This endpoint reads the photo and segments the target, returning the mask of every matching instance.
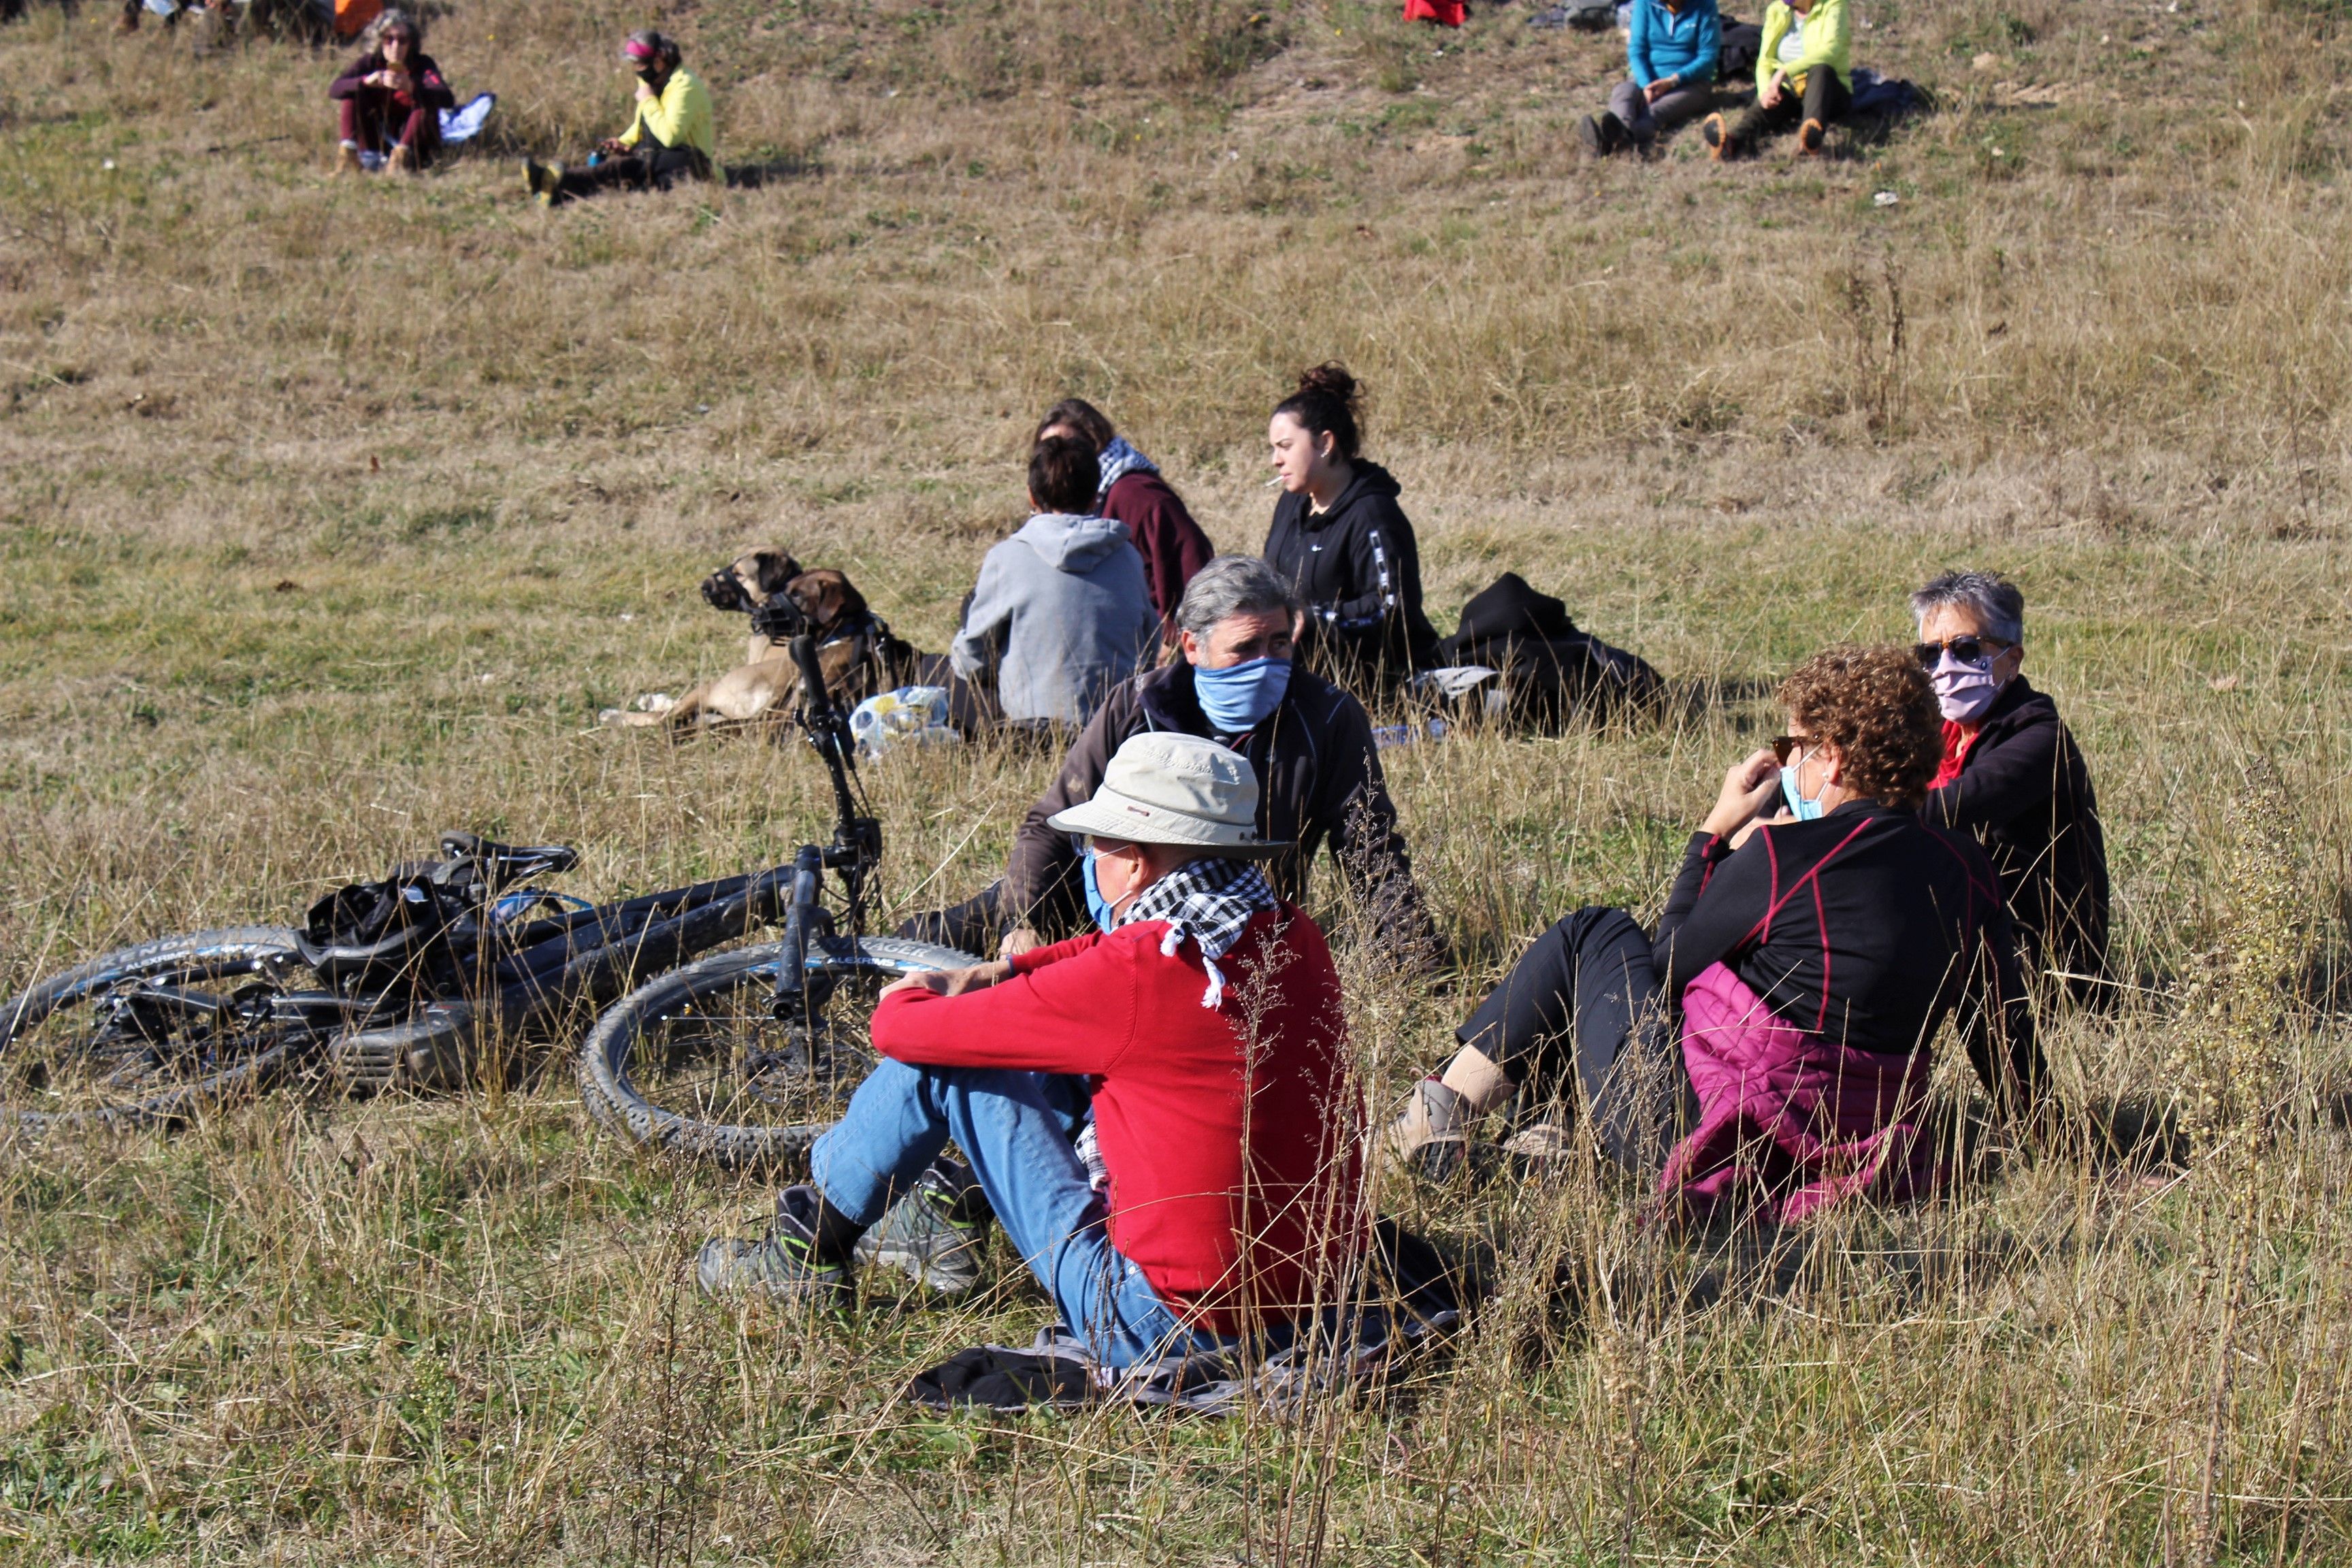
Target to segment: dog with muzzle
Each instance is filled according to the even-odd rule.
[[[788,652],[793,637],[813,635],[828,695],[845,711],[868,696],[913,681],[917,650],[895,636],[843,573],[830,569],[804,570],[788,552],[757,549],[712,573],[700,585],[705,600],[719,610],[751,615],[751,629],[744,664],[673,700],[640,699],[640,711],[607,710],[604,721],[625,727],[662,728],[673,735],[791,721],[802,679]]]

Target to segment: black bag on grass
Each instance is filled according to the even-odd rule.
[[[1578,628],[1561,600],[1536,591],[1516,573],[1507,573],[1465,605],[1457,631],[1438,645],[1438,662],[1449,666],[1484,666],[1500,671],[1507,721],[1517,725],[1551,730],[1578,714],[1599,717],[1652,707],[1665,694],[1665,681],[1656,669],[1643,659]]]

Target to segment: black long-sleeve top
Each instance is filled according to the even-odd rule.
[[[1955,1007],[1969,1059],[1989,1090],[2004,1102],[2032,1103],[2047,1078],[2021,978],[2010,921],[1994,873],[1969,837],[1925,824],[1909,809],[1855,800],[1816,820],[1762,826],[1735,853],[1724,837],[1695,834],[1657,927],[1654,951],[1658,973],[1674,997],[1711,963],[1723,963],[1783,1021],[1861,1051],[1904,1056],[1925,1047]]]
[[[1381,466],[1358,459],[1349,483],[1327,511],[1316,514],[1306,493],[1285,494],[1277,502],[1263,556],[1297,592],[1310,617],[1305,652],[1321,673],[1346,685],[1380,687],[1396,681],[1430,659],[1438,639],[1423,611],[1417,543],[1412,525],[1398,502],[1401,484]]]

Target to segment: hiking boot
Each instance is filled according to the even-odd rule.
[[[359,148],[350,144],[343,144],[339,148],[333,170],[334,176],[355,175],[362,172]]]
[[[1595,158],[1604,157],[1608,151],[1599,121],[1593,115],[1586,114],[1580,119],[1577,125],[1578,134],[1588,154]]]
[[[1709,148],[1711,156],[1716,161],[1720,162],[1736,155],[1736,145],[1730,136],[1723,116],[1720,112],[1709,114],[1700,128],[1700,139]]]
[[[547,165],[527,157],[524,161],[526,182],[531,195],[543,205],[552,206],[555,203],[564,169],[561,163]]]
[[[1796,157],[1802,158],[1821,155],[1825,141],[1825,128],[1819,120],[1808,118],[1801,125],[1797,134],[1795,142]]]
[[[971,1197],[977,1195],[968,1173],[936,1162],[855,1245],[855,1255],[861,1263],[898,1268],[926,1289],[949,1296],[961,1295],[976,1283],[985,1245],[987,1218],[983,1200],[980,1215],[972,1216]]]
[[[388,174],[416,174],[420,170],[412,149],[405,142],[394,146],[387,157],[384,170]]]
[[[714,1238],[704,1245],[698,1258],[697,1274],[702,1290],[710,1295],[750,1294],[774,1300],[837,1302],[847,1298],[852,1285],[846,1265],[821,1261],[814,1253],[814,1222],[819,1197],[814,1187],[790,1187],[778,1195],[776,1218],[767,1237],[756,1242],[735,1238]]]

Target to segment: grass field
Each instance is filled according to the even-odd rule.
[[[523,202],[512,154],[576,153],[625,122],[614,41],[649,13],[601,1],[471,0],[438,16],[427,45],[460,89],[502,94],[488,147],[420,182],[328,180],[333,55],[264,42],[200,55],[157,26],[121,39],[98,5],[0,29],[0,992],[98,950],[171,931],[272,920],[459,826],[583,846],[574,890],[604,894],[769,864],[824,817],[814,760],[752,742],[673,747],[595,727],[597,710],[725,668],[740,642],[693,584],[749,543],[846,568],[904,636],[938,650],[985,547],[1020,518],[1023,439],[1055,396],[1093,397],[1166,469],[1223,547],[1264,540],[1263,418],[1301,364],[1343,357],[1371,387],[1370,451],[1404,480],[1438,623],[1509,568],[1680,680],[1766,681],[1824,641],[1907,637],[1900,595],[1950,564],[2007,570],[2030,596],[2031,663],[2090,753],[2116,867],[2124,1006],[2045,1021],[2072,1126],[1918,1210],[1860,1214],[1725,1255],[1633,1225],[1636,1195],[1603,1173],[1468,1195],[1383,1181],[1384,1207],[1498,1248],[1501,1290],[1475,1329],[1391,1396],[1282,1420],[925,1420],[895,1398],[908,1373],[979,1340],[1025,1341],[1047,1309],[1009,1258],[981,1299],[949,1310],[880,1288],[846,1321],[698,1300],[687,1260],[765,1205],[762,1185],[640,1157],[592,1131],[564,1069],[450,1098],[268,1098],[192,1127],[0,1148],[0,1554],[29,1562],[605,1562],[2329,1563],[2352,1556],[2352,1063],[2344,1013],[2352,574],[2345,561],[2352,318],[2346,8],[2333,0],[1859,0],[1858,59],[1930,88],[1937,110],[1813,166],[1712,167],[1685,136],[1654,163],[1581,164],[1570,129],[1622,63],[1616,39],[1528,30],[1529,0],[1440,35],[1348,0],[1253,7],[1230,0],[667,0],[654,11],[716,93],[724,157],[766,181],[544,212]],[[1387,1103],[1529,934],[1581,902],[1655,908],[1684,834],[1769,713],[1736,701],[1643,730],[1461,741],[1388,753],[1419,869],[1469,969],[1450,995],[1348,962],[1361,1066]],[[1050,764],[975,747],[879,766],[892,916],[978,887]],[[2093,1130],[2146,1122],[2182,1136],[2125,1159]]]

